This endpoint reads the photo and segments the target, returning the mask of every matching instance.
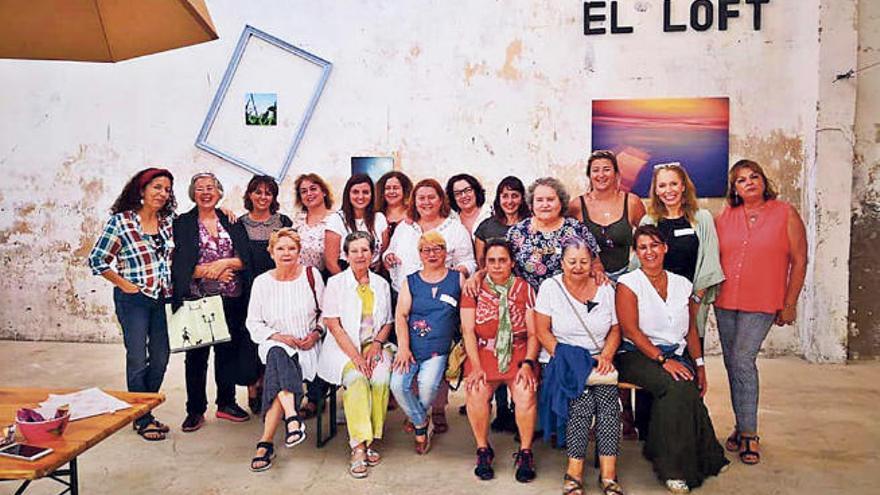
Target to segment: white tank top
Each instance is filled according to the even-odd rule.
[[[686,347],[686,339],[689,323],[689,300],[692,290],[692,284],[684,277],[666,271],[668,280],[667,297],[664,301],[641,269],[637,269],[620,277],[617,281],[628,287],[636,296],[638,300],[639,322],[640,329],[654,345],[677,345],[676,355],[682,355]]]

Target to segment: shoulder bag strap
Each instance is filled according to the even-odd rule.
[[[556,284],[559,288],[580,323],[598,350],[601,351],[603,347],[599,345],[597,341],[581,317],[579,313],[572,302],[567,292],[561,283],[555,278],[551,278]]]
[[[316,314],[315,319],[316,321],[320,318],[322,311],[319,303],[317,299],[315,284],[316,284],[312,266],[305,267],[308,281],[313,297],[316,307]]]

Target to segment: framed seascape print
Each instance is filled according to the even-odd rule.
[[[384,174],[393,170],[394,161],[393,157],[388,156],[384,157],[351,157],[351,174],[365,174],[369,176],[375,185]]]
[[[243,31],[196,140],[197,147],[254,173],[273,176],[280,182],[287,173],[329,76],[332,66],[330,62],[253,27],[247,25]]]
[[[693,181],[699,197],[723,197],[726,192],[729,163],[729,99],[725,97],[707,98],[635,99],[594,100],[592,106],[592,150],[607,149],[617,154],[623,188],[647,198],[654,166],[661,163],[680,162]]]

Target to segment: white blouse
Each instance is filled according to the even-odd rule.
[[[358,284],[351,267],[330,278],[324,291],[322,300],[323,318],[339,318],[343,329],[356,347],[360,350],[360,330],[362,307],[362,302],[356,291]],[[330,332],[323,342],[318,365],[318,374],[329,383],[341,384],[343,368],[350,360]],[[394,322],[391,308],[389,285],[384,279],[372,272],[369,272],[370,286],[374,293],[373,321],[378,332],[384,325]]]
[[[618,283],[626,286],[636,295],[638,302],[639,325],[640,329],[654,345],[677,345],[676,355],[682,355],[686,347],[686,337],[689,327],[689,302],[692,291],[692,283],[686,278],[666,271],[668,280],[667,287],[667,297],[665,302],[640,268],[619,277]]]
[[[313,272],[315,283],[314,297],[305,270],[296,279],[288,281],[279,281],[273,276],[274,270],[259,275],[253,282],[246,322],[252,340],[257,344],[260,359],[264,364],[271,348],[280,346],[290,357],[298,353],[304,379],[313,380],[317,371],[320,343],[308,350],[297,349],[269,338],[274,334],[279,333],[301,338],[305,338],[318,323],[315,318],[316,314],[315,296],[321,301],[324,290],[324,285],[320,273],[314,267],[305,267]]]
[[[401,260],[400,264],[390,270],[392,288],[399,291],[406,276],[422,269],[422,265],[418,250],[418,243],[423,231],[417,222],[401,222],[395,230],[384,256],[394,254]],[[447,217],[437,228],[433,229],[442,235],[446,243],[447,252],[446,265],[449,269],[454,269],[459,266],[464,266],[471,275],[476,271],[476,263],[470,234],[457,218]]]
[[[328,215],[326,229],[335,233],[340,236],[340,259],[347,260],[346,255],[343,249],[343,244],[347,235],[351,233],[344,221],[344,213],[340,210]],[[383,235],[388,226],[386,218],[382,212],[376,212],[374,219],[374,229],[375,233],[371,233],[374,237],[373,256],[372,263],[378,262],[381,251],[381,244]],[[364,219],[355,219],[355,225],[358,231],[362,231],[369,232]]]
[[[604,347],[605,340],[612,326],[618,323],[615,307],[615,292],[610,284],[599,286],[596,293],[591,301],[597,304],[588,312],[588,305],[580,302],[565,287],[560,273],[542,282],[536,301],[535,311],[552,318],[551,329],[553,334],[560,343],[576,346],[586,349],[592,354],[600,353]],[[572,304],[576,308],[580,317],[592,335],[592,340],[578,318],[572,311]],[[597,348],[593,339],[602,347]]]

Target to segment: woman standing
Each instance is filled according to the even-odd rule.
[[[171,254],[174,249],[172,225],[176,202],[173,192],[173,176],[167,169],[146,168],[130,179],[111,208],[111,216],[87,259],[93,275],[100,275],[114,285],[113,295],[117,319],[121,325],[126,352],[126,369],[127,389],[131,392],[158,392],[162,384],[169,357],[169,346],[164,305],[165,299],[171,296]],[[136,432],[147,441],[165,440],[169,428],[157,420],[149,412],[134,421]]]
[[[356,231],[368,232],[377,244],[373,246],[374,258],[372,262],[374,268],[378,268],[379,258],[382,245],[382,237],[387,227],[387,222],[383,213],[374,211],[374,188],[372,179],[364,174],[355,174],[347,181],[343,193],[342,207],[339,211],[329,216],[325,238],[325,263],[329,272],[333,274],[339,273],[345,268],[347,263],[344,253],[340,248],[343,239],[349,234]]]
[[[616,156],[613,152],[605,150],[596,150],[589,156],[586,173],[589,183],[589,191],[572,200],[568,205],[568,215],[585,224],[598,243],[601,249],[600,258],[609,278],[615,280],[628,270],[633,231],[645,214],[645,208],[637,195],[621,190],[619,169]]]
[[[424,456],[430,449],[433,430],[428,414],[445,375],[447,360],[452,341],[459,327],[459,316],[458,303],[460,299],[463,276],[460,272],[450,270],[445,266],[446,244],[442,236],[435,231],[428,231],[420,237],[418,247],[423,269],[406,277],[400,292],[396,312],[396,329],[398,345],[391,382],[392,393],[414,427],[416,453]],[[418,395],[412,390],[417,375]]]
[[[616,305],[623,334],[627,340],[622,347],[626,351],[618,355],[618,366],[621,381],[632,383],[646,390],[653,398],[650,422],[643,453],[652,463],[657,475],[672,493],[685,493],[701,484],[706,477],[716,475],[729,464],[716,438],[710,417],[702,398],[707,390],[706,371],[696,327],[697,303],[691,299],[692,284],[685,278],[663,268],[668,248],[663,234],[656,226],[646,225],[638,228],[634,235],[635,250],[642,267],[620,277],[617,286]]]
[[[343,247],[350,265],[348,269],[330,279],[324,292],[322,305],[324,321],[333,338],[327,338],[323,344],[317,371],[326,382],[344,386],[343,403],[351,450],[349,473],[357,479],[368,476],[368,467],[377,465],[382,460],[375,441],[382,439],[387,408],[393,351],[387,343],[391,331],[393,319],[390,308],[390,295],[387,281],[369,270],[374,254],[375,243],[369,233],[359,231],[348,235],[344,240]]]
[[[292,227],[297,231],[300,236],[302,247],[300,254],[300,264],[317,268],[322,274],[325,281],[331,275],[325,270],[324,253],[325,232],[327,228],[327,222],[334,199],[328,184],[318,174],[308,173],[297,177],[294,183],[295,203],[299,210],[293,221]]]
[[[513,256],[510,248],[504,239],[491,238],[486,245],[485,264],[487,275],[480,287],[477,297],[463,296],[461,303],[462,334],[468,358],[465,364],[465,382],[467,413],[477,445],[475,475],[484,481],[494,478],[493,462],[494,452],[488,439],[490,404],[494,392],[501,384],[510,389],[516,409],[516,424],[520,437],[520,448],[514,455],[516,468],[515,478],[522,483],[535,478],[535,471],[532,444],[536,420],[537,371],[535,367],[539,346],[535,333],[534,316],[535,293],[523,279],[513,276]]]
[[[239,353],[251,351],[245,344],[250,338],[245,327],[246,308],[243,295],[247,268],[243,260],[248,258],[248,239],[244,228],[237,224],[233,226],[216,206],[223,195],[223,186],[212,173],[205,172],[193,175],[189,188],[189,197],[197,204],[194,208],[178,217],[173,225],[176,248],[173,253],[172,274],[175,312],[185,299],[221,295],[225,317],[231,338],[230,342],[214,345],[214,371],[217,388],[217,418],[238,422],[248,421],[249,415],[235,401],[236,364]],[[204,414],[207,408],[206,379],[210,346],[186,351],[185,363],[187,398],[187,415],[182,425],[183,432],[197,431],[205,424]]]
[[[525,200],[525,187],[519,178],[512,176],[507,176],[500,181],[496,189],[496,193],[492,208],[492,215],[480,223],[474,232],[475,251],[478,268],[485,268],[484,258],[486,245],[489,240],[494,238],[505,239],[510,227],[530,216],[531,212]]]
[[[263,433],[257,445],[257,452],[250,465],[251,471],[263,471],[271,467],[274,450],[273,440],[275,432],[282,419],[285,425],[285,447],[291,448],[305,440],[305,423],[297,411],[302,399],[304,379],[313,380],[316,376],[319,346],[323,332],[318,319],[319,309],[316,304],[322,297],[324,285],[316,268],[302,266],[299,259],[300,239],[296,232],[288,228],[283,228],[270,234],[267,248],[276,267],[257,277],[252,286],[247,319],[247,327],[253,341],[259,345],[259,356],[266,368],[262,401],[266,406]]]
[[[442,236],[446,244],[446,266],[467,276],[475,271],[476,267],[471,239],[468,232],[458,219],[450,217],[451,209],[439,183],[433,179],[424,179],[415,185],[409,213],[412,223],[401,223],[397,228],[384,255],[384,262],[390,273],[392,288],[399,293],[407,276],[423,268],[418,249],[419,240],[422,234],[435,230]],[[436,433],[443,433],[449,429],[445,414],[445,407],[448,401],[448,385],[443,381],[432,408],[432,420]]]
[[[376,200],[375,211],[384,214],[388,225],[382,245],[387,247],[397,225],[407,218],[410,196],[414,185],[407,175],[399,171],[390,171],[383,175],[376,184]]]
[[[264,273],[274,268],[275,264],[268,249],[269,239],[272,233],[284,227],[289,227],[293,224],[289,217],[278,212],[280,205],[277,198],[279,190],[277,182],[271,176],[263,175],[255,175],[249,182],[243,197],[244,207],[249,212],[239,217],[238,222],[243,225],[248,236],[250,247],[247,252],[250,257],[246,264],[251,267],[247,283],[245,300],[249,301],[250,288],[255,278]],[[254,415],[259,414],[261,410],[261,397],[262,393],[261,380],[264,368],[260,366],[258,371],[259,375],[254,384],[248,386],[248,405]]]
[[[750,160],[740,160],[729,171],[728,205],[716,220],[723,269],[726,276],[715,302],[718,329],[731,392],[731,400],[736,418],[736,426],[726,443],[727,449],[738,453],[744,464],[757,464],[760,460],[757,418],[759,387],[756,359],[759,350],[772,324],[785,325],[794,323],[797,313],[797,301],[804,283],[807,261],[807,244],[804,224],[799,214],[791,205],[776,198],[777,194],[760,165]]]
[[[490,216],[488,209],[483,208],[485,201],[485,189],[476,178],[468,174],[458,174],[451,177],[447,182],[445,190],[450,206],[458,215],[461,222],[472,237],[477,226],[484,220]]]
[[[611,284],[599,285],[591,275],[593,257],[587,244],[581,239],[571,238],[563,246],[563,272],[543,281],[535,305],[535,321],[538,338],[552,357],[545,370],[544,383],[540,404],[544,435],[548,440],[552,433],[559,432],[558,441],[567,445],[568,464],[562,490],[567,494],[583,494],[584,461],[589,443],[589,434],[595,416],[595,434],[599,459],[599,486],[605,495],[624,495],[617,481],[616,460],[620,453],[620,410],[616,385],[587,385],[591,373],[606,375],[616,370],[612,362],[621,340],[615,307],[615,294]],[[559,405],[566,409],[567,416],[559,415]]]

